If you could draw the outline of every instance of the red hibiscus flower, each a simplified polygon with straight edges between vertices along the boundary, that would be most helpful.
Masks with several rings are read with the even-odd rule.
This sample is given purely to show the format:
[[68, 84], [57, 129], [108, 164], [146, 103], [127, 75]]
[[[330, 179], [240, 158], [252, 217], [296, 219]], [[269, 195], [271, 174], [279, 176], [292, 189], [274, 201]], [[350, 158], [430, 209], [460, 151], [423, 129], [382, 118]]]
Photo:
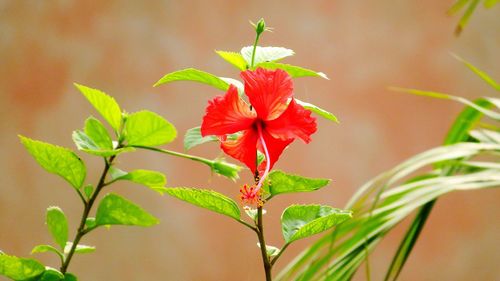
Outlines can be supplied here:
[[[308, 144], [311, 140], [310, 135], [316, 131], [316, 119], [311, 116], [311, 112], [295, 102], [293, 98], [293, 85], [290, 76], [283, 70], [269, 70], [258, 68], [254, 71], [247, 70], [240, 74], [244, 82], [245, 93], [249, 100], [249, 104], [239, 97], [237, 88], [231, 84], [225, 95], [218, 96], [209, 101], [201, 127], [201, 136], [214, 135], [221, 139], [221, 148], [225, 153], [242, 162], [256, 175], [261, 174], [260, 181], [256, 189], [258, 191], [267, 174], [287, 146], [298, 137]], [[265, 154], [265, 159], [257, 168], [257, 150]], [[226, 134], [232, 134], [238, 132], [243, 132], [236, 140], [226, 140]]]

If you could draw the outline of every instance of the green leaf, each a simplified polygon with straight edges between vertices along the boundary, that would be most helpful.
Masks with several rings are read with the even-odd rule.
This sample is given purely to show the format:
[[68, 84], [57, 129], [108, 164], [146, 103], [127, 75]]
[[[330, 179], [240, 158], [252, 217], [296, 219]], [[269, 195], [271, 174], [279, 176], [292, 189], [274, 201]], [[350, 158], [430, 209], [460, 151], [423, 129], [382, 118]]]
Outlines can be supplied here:
[[500, 113], [493, 111], [472, 102], [464, 98], [447, 94], [431, 91], [425, 91], [414, 89], [390, 87], [390, 89], [395, 91], [408, 93], [416, 95], [426, 96], [435, 98], [453, 100], [459, 102], [475, 109], [495, 120], [500, 121]]
[[93, 193], [94, 189], [93, 185], [89, 184], [87, 185], [86, 185], [83, 189], [85, 196], [89, 199], [90, 199]]
[[214, 191], [191, 188], [167, 188], [166, 193], [179, 199], [192, 204], [233, 218], [239, 220], [241, 215], [238, 207], [236, 203], [231, 199], [221, 194]]
[[78, 130], [73, 132], [72, 137], [73, 140], [78, 149], [87, 153], [98, 156], [104, 157], [108, 157], [113, 155], [117, 155], [124, 152], [134, 151], [135, 149], [131, 147], [127, 147], [116, 149], [101, 148], [85, 133]]
[[46, 267], [45, 271], [38, 281], [59, 281], [64, 279], [64, 275], [59, 271], [56, 269], [50, 267]]
[[500, 3], [500, 0], [485, 0], [484, 3], [484, 7], [488, 9], [492, 8], [493, 7], [497, 4]]
[[333, 208], [328, 206], [312, 205], [293, 205], [285, 209], [281, 219], [283, 236], [286, 242], [289, 243], [299, 239], [308, 237], [327, 230], [339, 224], [352, 217], [352, 213], [349, 211]]
[[108, 132], [102, 123], [97, 119], [93, 117], [89, 117], [85, 122], [85, 126], [84, 130], [86, 135], [95, 143], [98, 148], [110, 150], [113, 148], [112, 140]]
[[144, 110], [129, 115], [125, 124], [125, 139], [127, 140], [127, 144], [131, 146], [137, 145], [142, 146], [159, 146], [173, 141], [177, 134], [175, 127], [169, 122], [159, 115], [150, 111]]
[[82, 185], [86, 175], [86, 170], [83, 162], [76, 154], [69, 149], [43, 142], [34, 140], [23, 136], [19, 136], [20, 140], [28, 151], [38, 163], [41, 166], [47, 171], [51, 173], [56, 174], [62, 177], [74, 187], [79, 189]]
[[[96, 250], [94, 246], [90, 246], [79, 244], [78, 244], [75, 249], [75, 253], [81, 254], [92, 253]], [[69, 254], [70, 251], [73, 245], [73, 243], [72, 242], [68, 242], [65, 247], [64, 250], [65, 255]]]
[[50, 245], [37, 245], [32, 249], [31, 254], [38, 253], [52, 252], [58, 255], [62, 262], [64, 260], [64, 256], [63, 255], [59, 250], [54, 247]]
[[455, 31], [455, 34], [458, 35], [460, 34], [467, 24], [478, 5], [480, 0], [471, 0], [470, 3], [462, 17], [460, 19]]
[[148, 187], [155, 191], [159, 192], [162, 195], [165, 191], [164, 185], [165, 186], [167, 181], [165, 175], [159, 172], [147, 170], [136, 170], [129, 172], [122, 171], [115, 167], [110, 168], [110, 173], [113, 180], [128, 180]]
[[64, 281], [78, 281], [78, 278], [74, 275], [70, 273], [66, 273], [64, 277]]
[[159, 81], [154, 84], [154, 88], [155, 87], [168, 83], [176, 81], [192, 81], [210, 85], [221, 90], [225, 91], [229, 88], [229, 84], [222, 80], [218, 77], [212, 74], [199, 70], [192, 68], [182, 70], [177, 71], [164, 75]]
[[[219, 139], [215, 136], [210, 136], [202, 137], [201, 133], [201, 129], [200, 126], [199, 126], [187, 130], [185, 135], [184, 138], [184, 148], [186, 151], [191, 149], [196, 146], [209, 142], [219, 141]], [[231, 135], [227, 135], [227, 139], [231, 140], [235, 140], [238, 136], [238, 134], [229, 134]]]
[[[273, 62], [284, 58], [290, 56], [294, 55], [294, 51], [286, 48], [280, 47], [265, 47], [257, 46], [256, 48], [254, 62], [254, 66], [264, 62]], [[250, 65], [252, 58], [253, 46], [249, 46], [241, 48], [241, 53], [248, 65]]]
[[329, 80], [329, 78], [322, 72], [318, 72], [300, 67], [288, 64], [279, 63], [271, 62], [264, 62], [256, 65], [256, 67], [261, 67], [267, 69], [275, 70], [276, 69], [281, 69], [287, 72], [290, 76], [295, 78], [298, 77], [320, 77]]
[[304, 107], [306, 109], [310, 110], [314, 113], [315, 113], [324, 118], [328, 120], [333, 121], [337, 123], [339, 123], [338, 118], [333, 114], [313, 104], [302, 101], [295, 98], [295, 102], [300, 105]]
[[239, 178], [239, 174], [238, 174], [242, 167], [237, 165], [226, 162], [225, 162], [223, 158], [220, 158], [216, 159], [212, 162], [210, 164], [212, 171], [220, 175], [222, 175], [234, 181]]
[[41, 275], [45, 271], [45, 267], [37, 261], [33, 259], [29, 259], [19, 258], [14, 256], [4, 255], [0, 255], [0, 275], [5, 276], [14, 280], [23, 280], [35, 277]]
[[85, 224], [87, 228], [88, 229], [92, 229], [96, 227], [97, 227], [96, 220], [96, 219], [92, 217], [88, 217], [85, 222]]
[[453, 15], [455, 14], [463, 8], [470, 0], [457, 0], [448, 11], [447, 10], [448, 15]]
[[77, 88], [103, 117], [111, 126], [117, 133], [120, 129], [122, 119], [121, 110], [114, 98], [99, 90], [88, 87], [75, 83], [74, 84]]
[[96, 215], [96, 226], [109, 225], [126, 225], [145, 226], [150, 226], [158, 224], [159, 220], [130, 201], [115, 194], [111, 193], [105, 196], [101, 201], [98, 207]]
[[275, 170], [269, 174], [263, 188], [273, 196], [284, 193], [303, 192], [308, 192], [312, 191], [317, 190], [329, 184], [330, 180], [328, 179], [320, 179], [308, 178], [296, 175], [288, 174], [278, 170]]
[[499, 84], [485, 72], [477, 68], [473, 65], [467, 61], [457, 55], [453, 54], [452, 54], [455, 58], [464, 64], [472, 71], [497, 91], [500, 91], [500, 84]]
[[46, 223], [51, 234], [55, 242], [63, 249], [68, 239], [68, 224], [67, 219], [63, 211], [58, 207], [53, 206], [48, 208], [46, 214]]
[[[280, 249], [276, 247], [268, 245], [266, 245], [266, 250], [267, 256], [271, 258], [278, 255], [280, 251]], [[260, 243], [257, 243], [257, 245], [259, 248], [261, 247]]]
[[204, 143], [215, 141], [218, 141], [218, 138], [215, 136], [210, 136], [202, 137], [201, 134], [201, 130], [199, 126], [187, 130], [184, 137], [184, 148], [186, 151], [189, 150], [194, 147], [200, 145]]
[[246, 70], [247, 66], [247, 63], [241, 54], [234, 52], [220, 51], [216, 51], [216, 53], [226, 61], [228, 62], [240, 70]]
[[[258, 210], [253, 208], [247, 207], [249, 206], [244, 206], [244, 210], [247, 215], [254, 221], [257, 221]], [[265, 214], [266, 211], [264, 210], [263, 209], [262, 214]]]

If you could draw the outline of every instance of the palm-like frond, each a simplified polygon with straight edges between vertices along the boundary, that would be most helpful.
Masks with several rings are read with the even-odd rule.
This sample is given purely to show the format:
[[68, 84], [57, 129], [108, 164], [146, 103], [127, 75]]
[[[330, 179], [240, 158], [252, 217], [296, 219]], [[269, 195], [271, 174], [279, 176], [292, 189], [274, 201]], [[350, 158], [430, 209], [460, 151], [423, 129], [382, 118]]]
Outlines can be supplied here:
[[444, 145], [419, 154], [381, 174], [361, 187], [348, 203], [346, 208], [353, 210], [354, 218], [338, 226], [333, 232], [322, 237], [292, 261], [278, 276], [277, 280], [350, 280], [376, 246], [396, 225], [416, 211], [416, 215], [401, 243], [388, 270], [385, 280], [396, 280], [420, 233], [431, 211], [436, 199], [452, 191], [480, 189], [500, 186], [500, 129], [498, 125], [499, 105], [496, 98], [482, 98], [472, 102], [462, 98], [430, 92], [407, 90], [411, 93], [451, 99], [468, 105], [457, 118], [445, 140]]

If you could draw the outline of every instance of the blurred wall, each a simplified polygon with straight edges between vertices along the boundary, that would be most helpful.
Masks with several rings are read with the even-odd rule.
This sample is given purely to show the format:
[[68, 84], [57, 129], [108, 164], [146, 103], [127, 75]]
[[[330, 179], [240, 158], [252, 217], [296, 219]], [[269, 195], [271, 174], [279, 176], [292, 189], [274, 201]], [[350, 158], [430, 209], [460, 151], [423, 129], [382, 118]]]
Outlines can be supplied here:
[[[264, 17], [275, 32], [264, 34], [262, 45], [287, 46], [297, 53], [288, 62], [327, 73], [331, 80], [304, 78], [295, 81], [295, 95], [332, 111], [341, 119], [340, 124], [319, 120], [319, 129], [309, 146], [296, 141], [277, 164], [277, 168], [306, 176], [333, 178], [333, 184], [317, 193], [278, 197], [269, 207], [266, 217], [269, 245], [282, 245], [279, 220], [282, 209], [292, 202], [328, 204], [341, 207], [362, 183], [410, 156], [439, 144], [461, 106], [450, 102], [389, 92], [387, 86], [411, 87], [452, 93], [472, 99], [484, 95], [498, 95], [448, 54], [454, 51], [499, 80], [500, 76], [500, 6], [487, 12], [480, 6], [461, 37], [453, 37], [453, 29], [459, 17], [446, 17], [445, 12], [454, 1], [234, 1], [16, 1], [0, 0], [0, 154], [0, 250], [26, 257], [34, 245], [52, 242], [43, 223], [45, 208], [56, 204], [65, 210], [74, 230], [81, 212], [79, 200], [72, 189], [56, 176], [46, 174], [23, 149], [17, 138], [17, 133], [72, 148], [71, 131], [82, 127], [87, 116], [97, 114], [71, 84], [76, 82], [103, 90], [112, 95], [129, 112], [144, 109], [156, 111], [175, 124], [180, 134], [200, 123], [207, 101], [220, 92], [204, 85], [180, 82], [158, 88], [150, 86], [165, 73], [187, 67], [194, 67], [220, 75], [237, 77], [238, 73], [215, 54], [214, 50], [237, 50], [252, 43], [254, 36], [248, 21]], [[85, 280], [262, 280], [263, 276], [255, 235], [230, 220], [136, 186], [121, 183], [109, 188], [134, 200], [161, 219], [161, 225], [149, 229], [117, 227], [97, 230], [85, 239], [84, 243], [97, 246], [96, 254], [78, 256], [69, 269]], [[499, 190], [488, 190], [453, 194], [440, 200], [400, 280], [493, 280], [500, 276], [498, 238]], [[185, 160], [143, 152], [122, 156], [119, 165], [125, 169], [148, 168], [166, 172], [170, 186], [189, 186], [215, 189], [236, 198], [239, 185], [251, 179], [246, 173], [237, 184], [211, 174], [205, 166]], [[381, 245], [372, 261], [373, 280], [380, 280], [405, 228], [399, 228]], [[89, 170], [88, 182], [94, 182], [102, 166], [98, 159], [83, 155]], [[214, 143], [193, 149], [192, 153], [211, 158], [222, 155]], [[306, 240], [293, 245], [278, 264], [277, 271], [312, 240]], [[39, 255], [40, 259], [57, 267], [57, 261], [49, 255]], [[169, 148], [182, 151], [182, 141], [180, 136]]]

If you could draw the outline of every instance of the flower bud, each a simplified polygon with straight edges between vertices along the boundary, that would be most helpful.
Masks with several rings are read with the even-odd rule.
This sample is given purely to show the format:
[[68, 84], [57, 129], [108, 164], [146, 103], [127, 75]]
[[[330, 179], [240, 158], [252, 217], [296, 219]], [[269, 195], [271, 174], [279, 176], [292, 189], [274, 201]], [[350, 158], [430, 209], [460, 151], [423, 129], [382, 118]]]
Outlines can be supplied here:
[[256, 33], [259, 35], [265, 31], [266, 29], [266, 27], [265, 22], [263, 18], [261, 18], [257, 23], [255, 26]]

